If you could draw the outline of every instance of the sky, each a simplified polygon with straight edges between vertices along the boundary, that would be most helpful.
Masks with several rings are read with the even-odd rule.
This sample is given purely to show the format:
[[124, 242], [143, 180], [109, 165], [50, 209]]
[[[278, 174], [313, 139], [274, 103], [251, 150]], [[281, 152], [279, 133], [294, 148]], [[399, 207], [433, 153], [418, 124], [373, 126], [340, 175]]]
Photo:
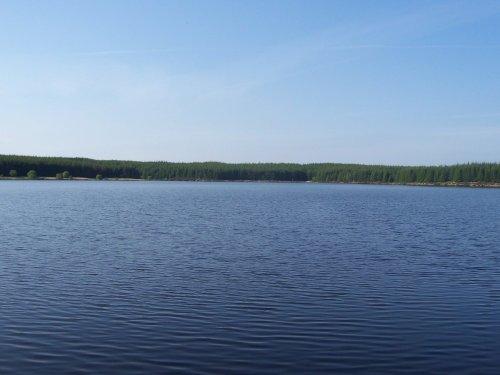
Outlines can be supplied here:
[[500, 162], [500, 1], [378, 0], [230, 0], [226, 1], [210, 0], [59, 0], [0, 0], [0, 154], [89, 157], [99, 159], [248, 162], [330, 162], [404, 165], [435, 165], [471, 162]]

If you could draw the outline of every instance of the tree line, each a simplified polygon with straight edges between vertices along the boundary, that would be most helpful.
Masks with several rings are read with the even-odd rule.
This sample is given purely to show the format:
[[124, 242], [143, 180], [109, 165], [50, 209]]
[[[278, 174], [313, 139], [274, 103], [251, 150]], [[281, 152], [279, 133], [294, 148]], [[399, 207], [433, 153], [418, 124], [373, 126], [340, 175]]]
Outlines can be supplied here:
[[43, 157], [6, 155], [0, 155], [0, 176], [8, 177], [14, 171], [17, 176], [25, 176], [32, 170], [40, 177], [49, 177], [66, 178], [70, 176], [89, 178], [123, 178], [163, 180], [244, 180], [339, 182], [374, 183], [473, 183], [500, 183], [500, 163], [472, 163], [443, 166], [395, 166], [325, 163], [302, 164], [280, 163], [242, 163], [234, 164], [215, 162], [174, 163], [170, 162], [145, 162], [118, 160], [97, 160], [84, 158]]

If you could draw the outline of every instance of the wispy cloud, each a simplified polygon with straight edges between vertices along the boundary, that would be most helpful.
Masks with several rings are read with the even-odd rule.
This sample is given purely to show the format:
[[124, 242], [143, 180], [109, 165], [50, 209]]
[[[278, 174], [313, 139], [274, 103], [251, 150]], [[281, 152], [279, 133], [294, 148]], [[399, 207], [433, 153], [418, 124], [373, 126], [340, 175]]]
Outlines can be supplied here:
[[[500, 10], [500, 2], [482, 2], [481, 6], [471, 7], [469, 2], [452, 1], [408, 9], [401, 13], [395, 13], [368, 23], [357, 23], [341, 24], [258, 52], [239, 50], [237, 56], [232, 59], [221, 60], [219, 66], [172, 76], [166, 66], [150, 68], [157, 73], [123, 69], [124, 81], [129, 83], [123, 85], [126, 98], [141, 97], [149, 93], [157, 97], [168, 92], [170, 97], [173, 89], [179, 95], [209, 99], [242, 96], [254, 90], [278, 81], [291, 78], [303, 67], [314, 66], [314, 61], [318, 60], [328, 61], [329, 65], [344, 64], [357, 59], [366, 58], [366, 54], [379, 50], [390, 49], [495, 49], [500, 45], [442, 44], [431, 44], [419, 43], [419, 39], [423, 36], [496, 15]], [[210, 48], [155, 48], [153, 49], [115, 49], [79, 52], [72, 54], [77, 57], [116, 58], [117, 64], [127, 64], [120, 57], [139, 55], [165, 54], [192, 51], [212, 53], [218, 49]], [[184, 54], [180, 53], [174, 58], [182, 60]], [[135, 91], [142, 94], [132, 94]]]
[[168, 53], [191, 52], [215, 52], [223, 50], [226, 51], [241, 51], [244, 49], [233, 48], [229, 49], [225, 48], [205, 47], [177, 47], [173, 48], [165, 48], [143, 49], [111, 49], [107, 50], [85, 51], [75, 52], [69, 55], [76, 56], [93, 56], [97, 57], [102, 56], [104, 57], [109, 56], [134, 55], [142, 55], [161, 54]]
[[342, 24], [274, 47], [240, 60], [230, 62], [208, 72], [210, 79], [216, 81], [217, 93], [222, 93], [225, 88], [236, 91], [241, 94], [276, 81], [293, 77], [297, 70], [317, 60], [328, 61], [331, 65], [348, 63], [357, 59], [366, 58], [366, 54], [376, 50], [393, 49], [498, 49], [500, 45], [448, 44], [426, 44], [418, 41], [425, 36], [469, 23], [477, 22], [500, 13], [500, 2], [481, 3], [482, 6], [475, 7], [471, 10], [470, 2], [461, 2], [453, 1], [406, 11], [396, 17], [386, 17], [367, 24]]
[[136, 49], [134, 50], [103, 50], [99, 51], [79, 52], [73, 54], [76, 56], [109, 56], [130, 55], [149, 54], [161, 52], [165, 52], [167, 50], [159, 49]]
[[452, 118], [461, 119], [477, 119], [496, 118], [500, 118], [500, 112], [496, 112], [498, 113], [477, 113], [465, 114], [461, 114], [453, 115]]
[[399, 44], [353, 44], [349, 45], [336, 45], [329, 48], [334, 49], [342, 50], [355, 49], [496, 49], [500, 48], [500, 45], [484, 45], [450, 44], [405, 44], [407, 45]]
[[[219, 65], [181, 74], [172, 74], [165, 65], [155, 65], [154, 60], [149, 67], [133, 67], [120, 57], [135, 55], [147, 55], [191, 51], [193, 48], [116, 49], [75, 52], [73, 57], [110, 57], [115, 67], [110, 72], [96, 66], [85, 66], [85, 61], [68, 66], [43, 72], [38, 78], [24, 84], [35, 90], [53, 90], [56, 94], [72, 95], [80, 91], [112, 92], [128, 102], [138, 100], [142, 102], [150, 101], [171, 100], [175, 98], [209, 100], [240, 97], [274, 82], [291, 78], [304, 67], [314, 66], [314, 61], [325, 61], [333, 67], [337, 64], [344, 64], [357, 59], [364, 58], [373, 51], [386, 49], [499, 48], [499, 45], [441, 44], [419, 44], [419, 37], [445, 29], [492, 16], [500, 11], [500, 2], [483, 3], [471, 11], [470, 3], [453, 1], [406, 11], [396, 16], [389, 16], [367, 23], [354, 23], [342, 24], [258, 52], [241, 50], [237, 58], [221, 60]], [[496, 114], [481, 114], [474, 117], [496, 117]], [[1, 91], [8, 92], [15, 89], [14, 83], [10, 89], [4, 87]], [[211, 48], [201, 49], [206, 52], [216, 50]], [[463, 118], [474, 116], [466, 114]]]

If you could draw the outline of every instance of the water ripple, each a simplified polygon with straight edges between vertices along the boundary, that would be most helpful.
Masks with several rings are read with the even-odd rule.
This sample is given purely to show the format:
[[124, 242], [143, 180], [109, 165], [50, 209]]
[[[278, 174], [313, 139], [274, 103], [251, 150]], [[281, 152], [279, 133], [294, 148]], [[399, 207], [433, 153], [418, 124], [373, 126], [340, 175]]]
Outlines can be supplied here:
[[115, 373], [120, 374], [270, 374], [297, 373], [419, 374], [423, 373], [496, 374], [500, 365], [500, 210], [500, 191], [492, 190], [302, 184], [50, 182], [0, 182], [0, 256], [0, 374], [62, 373], [73, 374]]

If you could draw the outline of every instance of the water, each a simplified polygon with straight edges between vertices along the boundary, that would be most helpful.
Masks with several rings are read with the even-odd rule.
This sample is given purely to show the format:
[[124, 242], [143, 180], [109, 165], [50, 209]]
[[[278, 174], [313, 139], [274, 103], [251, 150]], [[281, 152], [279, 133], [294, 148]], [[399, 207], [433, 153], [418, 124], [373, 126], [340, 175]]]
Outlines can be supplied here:
[[0, 374], [60, 373], [83, 374], [135, 374], [153, 373], [202, 374], [409, 373], [495, 374], [500, 368], [500, 190], [344, 185], [242, 183], [94, 182], [63, 181], [0, 181]]

